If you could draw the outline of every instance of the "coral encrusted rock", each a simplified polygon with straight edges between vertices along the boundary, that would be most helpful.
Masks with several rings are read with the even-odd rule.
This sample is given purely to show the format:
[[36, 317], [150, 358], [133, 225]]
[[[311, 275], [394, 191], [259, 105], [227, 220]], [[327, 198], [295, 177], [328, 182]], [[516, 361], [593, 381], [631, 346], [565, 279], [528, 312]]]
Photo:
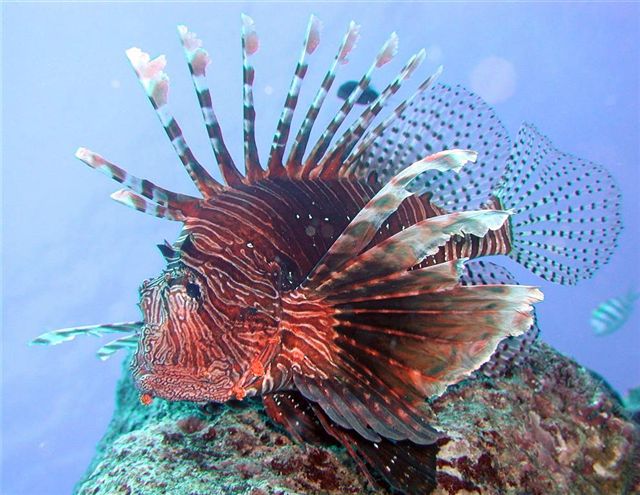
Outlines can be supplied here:
[[[437, 495], [486, 494], [542, 495], [557, 494], [640, 494], [640, 431], [625, 412], [618, 397], [595, 375], [541, 342], [535, 345], [526, 365], [501, 379], [473, 378], [458, 384], [432, 403], [432, 424], [448, 436], [441, 444], [438, 460], [438, 487], [433, 493]], [[269, 421], [257, 399], [222, 406], [164, 402], [157, 399], [149, 406], [142, 406], [127, 371], [118, 386], [116, 413], [105, 436], [98, 446], [96, 457], [76, 489], [78, 495], [159, 494], [194, 495], [242, 494], [251, 495], [280, 494], [388, 494], [384, 488], [370, 487], [342, 447], [296, 444], [281, 430]]]

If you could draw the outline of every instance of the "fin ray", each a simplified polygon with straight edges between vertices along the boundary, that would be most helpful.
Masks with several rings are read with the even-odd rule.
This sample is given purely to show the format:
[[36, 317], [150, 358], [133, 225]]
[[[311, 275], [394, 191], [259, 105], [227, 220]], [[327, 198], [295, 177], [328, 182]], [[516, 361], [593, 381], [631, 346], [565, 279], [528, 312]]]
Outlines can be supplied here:
[[169, 79], [164, 70], [166, 62], [164, 55], [151, 60], [149, 55], [138, 48], [127, 49], [126, 54], [156, 113], [175, 151], [192, 180], [198, 189], [205, 198], [211, 197], [222, 190], [222, 186], [215, 180], [197, 160], [193, 154], [184, 137], [182, 131], [174, 117], [170, 114], [167, 108], [169, 85]]
[[106, 360], [113, 356], [118, 351], [124, 349], [136, 349], [140, 338], [139, 334], [131, 334], [111, 341], [104, 345], [97, 351], [97, 355], [100, 360]]
[[111, 333], [128, 333], [133, 331], [138, 332], [144, 323], [141, 321], [135, 321], [133, 322], [127, 322], [108, 324], [92, 325], [76, 327], [72, 327], [46, 332], [30, 342], [30, 345], [40, 344], [45, 345], [57, 345], [63, 342], [70, 341], [79, 335], [90, 335], [98, 337]]
[[222, 175], [228, 185], [236, 186], [242, 183], [243, 176], [237, 168], [225, 144], [222, 134], [221, 128], [213, 108], [211, 94], [206, 81], [206, 69], [211, 60], [207, 51], [202, 48], [202, 42], [195, 33], [190, 32], [186, 26], [179, 25], [178, 31], [185, 54], [196, 93], [212, 148]]

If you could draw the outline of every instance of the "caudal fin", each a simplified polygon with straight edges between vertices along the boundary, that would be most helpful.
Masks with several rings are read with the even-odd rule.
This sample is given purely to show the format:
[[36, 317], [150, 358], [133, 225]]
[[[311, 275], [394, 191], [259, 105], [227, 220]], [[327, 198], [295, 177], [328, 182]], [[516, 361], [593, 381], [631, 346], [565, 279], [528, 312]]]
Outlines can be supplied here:
[[590, 278], [598, 268], [608, 261], [615, 247], [622, 226], [620, 208], [620, 191], [610, 174], [601, 166], [569, 155], [555, 149], [549, 140], [528, 123], [521, 127], [513, 146], [504, 177], [495, 194], [502, 208], [511, 210], [512, 249], [509, 256], [546, 280], [572, 285], [583, 279]]

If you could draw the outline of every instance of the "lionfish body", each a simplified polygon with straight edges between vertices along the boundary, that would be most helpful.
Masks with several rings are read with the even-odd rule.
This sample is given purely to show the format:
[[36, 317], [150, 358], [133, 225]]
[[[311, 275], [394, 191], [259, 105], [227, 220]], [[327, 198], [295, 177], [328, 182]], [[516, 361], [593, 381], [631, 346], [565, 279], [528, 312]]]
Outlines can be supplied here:
[[368, 476], [377, 472], [393, 487], [407, 493], [423, 493], [435, 487], [435, 442], [441, 437], [423, 418], [424, 401], [481, 368], [488, 374], [497, 373], [506, 360], [513, 361], [537, 335], [532, 305], [543, 297], [536, 288], [516, 285], [508, 272], [490, 263], [464, 261], [484, 255], [507, 254], [548, 279], [570, 284], [593, 273], [593, 261], [605, 262], [618, 235], [617, 190], [605, 170], [558, 152], [531, 127], [525, 126], [511, 151], [504, 130], [484, 102], [464, 90], [437, 84], [433, 75], [373, 130], [373, 120], [425, 57], [421, 50], [332, 145], [336, 132], [367, 87], [375, 69], [389, 62], [396, 53], [397, 37], [392, 35], [314, 146], [306, 152], [312, 126], [337, 74], [357, 40], [359, 28], [352, 22], [285, 158], [291, 122], [309, 57], [319, 42], [319, 21], [312, 17], [265, 168], [261, 165], [255, 143], [251, 56], [259, 49], [252, 20], [243, 15], [245, 175], [238, 170], [226, 148], [204, 77], [210, 59], [193, 33], [178, 27], [211, 143], [226, 186], [216, 181], [193, 156], [167, 106], [168, 84], [163, 56], [153, 60], [136, 48], [127, 53], [179, 157], [203, 196], [199, 198], [172, 192], [133, 176], [93, 152], [80, 148], [78, 158], [127, 186], [112, 197], [130, 207], [185, 224], [177, 242], [159, 245], [168, 266], [158, 278], [144, 282], [139, 292], [143, 321], [60, 330], [43, 335], [33, 342], [55, 344], [81, 334], [128, 333], [99, 350], [103, 359], [122, 347], [136, 349], [131, 370], [143, 396], [203, 402], [262, 395], [267, 413], [299, 441], [313, 441], [329, 434], [343, 444]]

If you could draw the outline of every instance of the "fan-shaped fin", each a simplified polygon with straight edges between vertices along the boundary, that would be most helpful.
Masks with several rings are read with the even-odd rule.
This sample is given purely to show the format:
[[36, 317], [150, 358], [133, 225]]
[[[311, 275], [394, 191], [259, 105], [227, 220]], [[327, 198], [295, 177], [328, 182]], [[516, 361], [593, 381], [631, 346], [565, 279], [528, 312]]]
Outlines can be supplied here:
[[30, 342], [30, 345], [40, 344], [45, 345], [55, 345], [72, 340], [79, 335], [90, 335], [98, 337], [111, 333], [121, 333], [138, 332], [143, 324], [142, 320], [133, 322], [127, 322], [108, 324], [93, 325], [67, 328], [51, 331], [43, 334]]
[[467, 167], [454, 174], [443, 174], [437, 171], [426, 173], [411, 186], [414, 192], [431, 192], [433, 202], [450, 211], [476, 209], [484, 205], [502, 177], [510, 150], [510, 141], [506, 130], [495, 115], [494, 111], [479, 97], [460, 86], [451, 87], [440, 83], [430, 84], [426, 80], [423, 86], [402, 110], [384, 123], [383, 129], [375, 128], [370, 140], [366, 137], [347, 161], [360, 177], [365, 177], [369, 171], [376, 170], [382, 184], [398, 172], [420, 158], [442, 150], [457, 148], [473, 149], [479, 154], [475, 165]]
[[[483, 210], [442, 215], [419, 222], [362, 252], [368, 241], [354, 248], [349, 259], [339, 259], [337, 264], [319, 265], [337, 267], [324, 270], [311, 286], [303, 285], [283, 299], [283, 346], [290, 355], [304, 356], [293, 364], [295, 386], [309, 400], [318, 403], [331, 420], [343, 428], [353, 429], [363, 437], [373, 441], [380, 437], [396, 440], [409, 440], [421, 444], [433, 443], [438, 437], [419, 412], [423, 398], [439, 395], [450, 385], [470, 375], [487, 361], [504, 337], [523, 334], [533, 323], [532, 305], [543, 297], [534, 287], [514, 286], [489, 286], [463, 287], [458, 284], [461, 261], [408, 271], [427, 255], [435, 252], [453, 236], [468, 232], [480, 237], [502, 226], [507, 216], [506, 212]], [[411, 170], [392, 179], [391, 183], [410, 184]]]
[[481, 238], [491, 230], [499, 230], [510, 215], [506, 211], [496, 210], [478, 210], [474, 211], [459, 212], [430, 218], [419, 222], [383, 241], [344, 265], [341, 270], [328, 276], [326, 280], [317, 285], [317, 289], [344, 287], [370, 278], [387, 276], [416, 265], [423, 261], [427, 256], [435, 254], [453, 236], [471, 235]]
[[[479, 372], [486, 376], [493, 377], [503, 376], [507, 373], [519, 367], [524, 363], [532, 345], [538, 338], [540, 331], [538, 327], [534, 310], [533, 317], [533, 323], [529, 329], [520, 336], [506, 337], [499, 345], [489, 361], [480, 368]], [[463, 272], [460, 277], [460, 284], [465, 285], [514, 285], [518, 284], [514, 276], [505, 268], [494, 263], [480, 260], [476, 260], [465, 263]]]
[[182, 25], [177, 27], [187, 60], [209, 138], [221, 173], [228, 185], [236, 186], [242, 183], [243, 176], [238, 170], [224, 142], [220, 126], [214, 111], [210, 91], [206, 81], [206, 69], [210, 62], [210, 58], [206, 50], [202, 49], [202, 42], [195, 33], [190, 32], [187, 27]]
[[609, 260], [622, 227], [620, 208], [620, 191], [610, 174], [601, 166], [566, 154], [556, 150], [547, 138], [542, 135], [532, 126], [526, 124], [521, 127], [502, 181], [496, 193], [502, 206], [513, 210], [514, 215], [512, 219], [513, 248], [509, 256], [543, 278], [563, 284], [574, 284], [582, 279], [591, 277], [598, 268]]
[[293, 177], [299, 174], [310, 133], [324, 101], [334, 81], [336, 73], [337, 67], [348, 62], [348, 56], [358, 40], [360, 26], [351, 21], [347, 32], [344, 37], [336, 55], [321, 84], [298, 132], [289, 154], [287, 161], [287, 165], [288, 174]]
[[165, 56], [160, 56], [155, 59], [151, 60], [149, 55], [138, 48], [130, 48], [126, 52], [140, 82], [144, 88], [151, 103], [173, 147], [195, 185], [205, 198], [211, 197], [222, 190], [222, 186], [216, 181], [196, 159], [188, 145], [177, 122], [169, 112], [167, 107], [169, 84], [169, 79], [164, 70], [166, 62]]
[[309, 21], [301, 55], [300, 55], [281, 115], [277, 125], [268, 161], [268, 166], [269, 176], [278, 176], [283, 175], [285, 171], [282, 161], [290, 130], [291, 122], [297, 103], [300, 90], [302, 83], [307, 71], [308, 64], [306, 60], [306, 55], [313, 53], [319, 44], [320, 38], [319, 34], [321, 25], [320, 21], [312, 15]]

